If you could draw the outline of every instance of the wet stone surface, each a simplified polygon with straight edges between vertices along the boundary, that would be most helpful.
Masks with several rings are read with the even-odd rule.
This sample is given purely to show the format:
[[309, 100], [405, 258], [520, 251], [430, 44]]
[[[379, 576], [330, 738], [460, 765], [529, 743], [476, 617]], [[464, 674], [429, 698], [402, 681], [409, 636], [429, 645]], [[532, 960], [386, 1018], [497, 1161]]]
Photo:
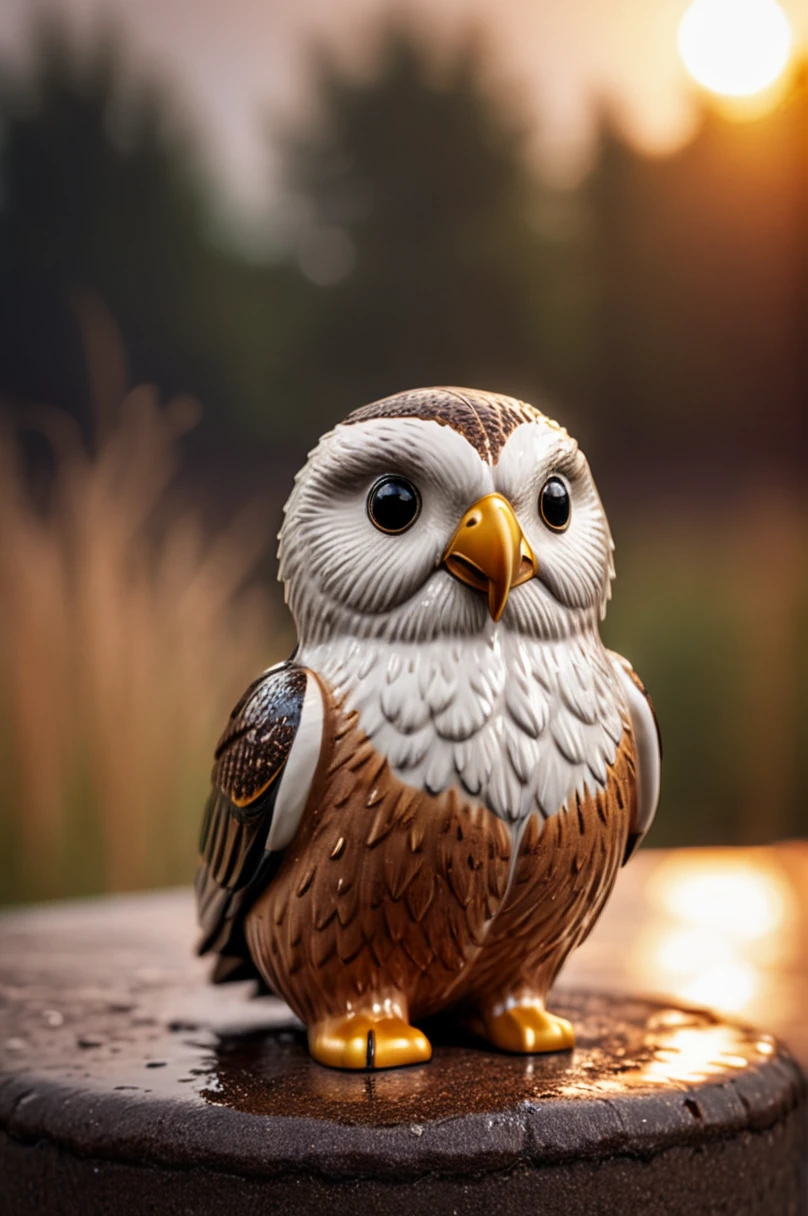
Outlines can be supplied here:
[[376, 1074], [345, 1074], [323, 1068], [309, 1060], [302, 1027], [275, 998], [252, 999], [249, 984], [214, 988], [207, 983], [208, 963], [192, 958], [193, 910], [189, 891], [42, 907], [0, 919], [0, 1127], [17, 1146], [51, 1143], [60, 1151], [109, 1161], [220, 1169], [251, 1177], [400, 1178], [471, 1173], [624, 1157], [646, 1161], [675, 1147], [697, 1147], [777, 1130], [799, 1113], [805, 1096], [800, 1070], [772, 1038], [701, 1012], [636, 999], [560, 991], [552, 1007], [575, 1022], [579, 1040], [575, 1052], [523, 1059], [493, 1052], [446, 1020], [426, 1027], [436, 1050], [431, 1064]]

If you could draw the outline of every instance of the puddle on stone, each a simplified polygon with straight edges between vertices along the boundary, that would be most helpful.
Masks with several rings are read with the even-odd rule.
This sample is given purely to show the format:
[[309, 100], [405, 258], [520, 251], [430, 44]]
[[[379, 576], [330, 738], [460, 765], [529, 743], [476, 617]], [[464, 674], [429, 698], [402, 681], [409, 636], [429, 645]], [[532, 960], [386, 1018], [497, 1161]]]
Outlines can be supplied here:
[[771, 1050], [768, 1042], [741, 1027], [724, 1024], [706, 1013], [666, 1009], [639, 1001], [614, 1002], [606, 1016], [596, 1000], [566, 994], [553, 1007], [576, 1022], [579, 1046], [572, 1052], [522, 1058], [493, 1052], [486, 1045], [459, 1032], [456, 1024], [446, 1020], [424, 1025], [435, 1050], [430, 1064], [375, 1073], [349, 1073], [325, 1068], [310, 1059], [303, 1030], [280, 1026], [268, 1031], [222, 1037], [210, 1058], [210, 1069], [200, 1093], [205, 1102], [253, 1114], [312, 1118], [356, 1125], [394, 1126], [404, 1123], [419, 1124], [462, 1114], [511, 1112], [522, 1104], [558, 1099], [686, 1087], [736, 1075], [751, 1064], [764, 1062]]

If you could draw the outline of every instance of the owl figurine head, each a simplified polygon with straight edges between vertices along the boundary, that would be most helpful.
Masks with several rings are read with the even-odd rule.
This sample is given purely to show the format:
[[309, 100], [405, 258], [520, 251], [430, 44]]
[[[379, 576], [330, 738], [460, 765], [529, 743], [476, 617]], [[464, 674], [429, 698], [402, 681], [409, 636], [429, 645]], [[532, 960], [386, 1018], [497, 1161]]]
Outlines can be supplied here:
[[217, 953], [216, 980], [257, 973], [306, 1022], [311, 1053], [321, 1063], [354, 1070], [426, 1063], [432, 1050], [418, 1019], [452, 1008], [495, 1048], [524, 1053], [565, 1050], [575, 1042], [573, 1026], [545, 1008], [546, 994], [564, 960], [595, 923], [618, 873], [651, 824], [659, 786], [659, 746], [650, 701], [628, 662], [604, 648], [598, 632], [613, 578], [611, 534], [586, 459], [566, 430], [524, 402], [477, 390], [438, 388], [402, 393], [356, 410], [321, 439], [296, 479], [280, 534], [280, 574], [299, 637], [293, 657], [261, 674], [236, 707], [219, 744], [203, 832], [197, 892], [204, 950]]
[[533, 407], [503, 396], [451, 387], [403, 393], [358, 410], [321, 439], [296, 479], [280, 537], [280, 573], [301, 641], [318, 643], [339, 634], [420, 641], [477, 634], [502, 620], [504, 628], [537, 638], [557, 640], [594, 625], [604, 613], [613, 573], [611, 532], [585, 456], [564, 429]]

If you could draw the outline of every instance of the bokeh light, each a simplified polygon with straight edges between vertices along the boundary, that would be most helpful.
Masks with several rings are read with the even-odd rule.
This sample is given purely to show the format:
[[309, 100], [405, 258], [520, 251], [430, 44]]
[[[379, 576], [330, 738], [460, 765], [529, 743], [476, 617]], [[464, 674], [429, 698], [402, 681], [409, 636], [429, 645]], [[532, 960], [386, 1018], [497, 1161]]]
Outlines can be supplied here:
[[767, 968], [788, 964], [799, 947], [794, 930], [798, 919], [793, 893], [779, 870], [763, 861], [717, 849], [700, 855], [684, 852], [671, 856], [653, 871], [646, 894], [653, 917], [637, 940], [632, 959], [633, 974], [647, 986], [650, 977], [654, 988], [695, 1004], [712, 1006], [728, 1013], [750, 1016], [756, 1009]]
[[791, 45], [791, 31], [787, 17], [775, 0], [694, 0], [685, 13], [679, 26], [678, 41], [681, 56], [687, 70], [697, 82], [712, 92], [728, 97], [748, 97], [768, 88], [782, 73], [788, 61]]
[[655, 884], [655, 901], [672, 916], [686, 920], [694, 920], [701, 929], [730, 936], [735, 940], [754, 941], [774, 933], [782, 924], [789, 910], [789, 893], [784, 887], [778, 873], [753, 865], [747, 860], [729, 855], [699, 863], [674, 858], [658, 872]]

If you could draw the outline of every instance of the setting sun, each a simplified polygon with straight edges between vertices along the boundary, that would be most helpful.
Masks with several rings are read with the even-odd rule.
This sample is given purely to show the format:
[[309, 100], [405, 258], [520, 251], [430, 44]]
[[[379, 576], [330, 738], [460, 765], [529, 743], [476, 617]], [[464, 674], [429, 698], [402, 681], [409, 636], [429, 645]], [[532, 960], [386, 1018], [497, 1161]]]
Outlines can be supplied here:
[[775, 0], [694, 0], [683, 16], [679, 27], [678, 44], [684, 65], [695, 80], [710, 91], [728, 97], [748, 97], [768, 88], [781, 74], [788, 60], [791, 42], [791, 32], [787, 17]]

